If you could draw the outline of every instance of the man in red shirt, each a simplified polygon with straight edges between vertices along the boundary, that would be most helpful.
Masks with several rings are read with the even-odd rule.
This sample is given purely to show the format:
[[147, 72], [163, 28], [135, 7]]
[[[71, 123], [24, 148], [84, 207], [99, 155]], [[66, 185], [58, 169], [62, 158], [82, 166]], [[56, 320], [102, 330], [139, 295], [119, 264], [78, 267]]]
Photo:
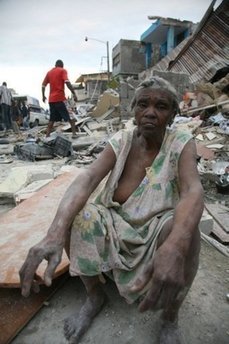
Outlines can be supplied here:
[[42, 83], [42, 98], [44, 103], [47, 99], [45, 95], [45, 89], [48, 83], [50, 86], [49, 102], [50, 112], [50, 119], [46, 134], [47, 138], [50, 134], [54, 124], [54, 122], [63, 120], [67, 121], [71, 124], [72, 132], [72, 137], [74, 138], [76, 137], [76, 133], [74, 120], [71, 119], [67, 110], [65, 103], [66, 100], [64, 88], [66, 83], [68, 88], [72, 93], [74, 101], [77, 101], [77, 97], [75, 93], [72, 85], [68, 79], [68, 75], [66, 69], [63, 69], [64, 65], [62, 60], [57, 60], [54, 68], [51, 69], [46, 75]]

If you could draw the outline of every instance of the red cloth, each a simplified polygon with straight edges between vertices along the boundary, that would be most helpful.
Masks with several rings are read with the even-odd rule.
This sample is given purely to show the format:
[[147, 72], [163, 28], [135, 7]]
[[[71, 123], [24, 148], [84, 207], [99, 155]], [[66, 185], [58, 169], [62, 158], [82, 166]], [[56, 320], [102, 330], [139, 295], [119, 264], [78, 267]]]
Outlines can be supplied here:
[[68, 76], [67, 71], [63, 68], [59, 67], [55, 67], [49, 71], [48, 72], [45, 77], [42, 84], [43, 86], [47, 86], [47, 84], [50, 84], [49, 102], [57, 102], [66, 100], [65, 94], [64, 90], [65, 82], [68, 81]]

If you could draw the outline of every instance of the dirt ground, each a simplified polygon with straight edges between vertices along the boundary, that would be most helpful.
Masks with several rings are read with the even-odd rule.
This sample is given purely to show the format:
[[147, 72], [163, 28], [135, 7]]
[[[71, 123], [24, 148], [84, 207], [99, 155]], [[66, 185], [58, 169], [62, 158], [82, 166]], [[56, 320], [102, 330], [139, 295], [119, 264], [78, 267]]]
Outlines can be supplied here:
[[[229, 291], [229, 272], [228, 259], [214, 248], [206, 243], [202, 241], [199, 270], [190, 292], [187, 297], [180, 311], [180, 322], [182, 334], [185, 340], [184, 344], [227, 344], [229, 340], [229, 303], [225, 297]], [[106, 305], [94, 321], [91, 327], [81, 340], [81, 344], [149, 344], [158, 343], [158, 335], [160, 323], [159, 317], [159, 313], [146, 312], [141, 314], [137, 309], [137, 304], [129, 305], [120, 297], [113, 283], [109, 280], [104, 287], [109, 298]], [[16, 344], [67, 344], [63, 334], [63, 322], [64, 318], [73, 313], [78, 312], [85, 298], [85, 292], [82, 284], [79, 278], [69, 278], [61, 288], [54, 295], [49, 301], [48, 305], [43, 307], [11, 343]]]

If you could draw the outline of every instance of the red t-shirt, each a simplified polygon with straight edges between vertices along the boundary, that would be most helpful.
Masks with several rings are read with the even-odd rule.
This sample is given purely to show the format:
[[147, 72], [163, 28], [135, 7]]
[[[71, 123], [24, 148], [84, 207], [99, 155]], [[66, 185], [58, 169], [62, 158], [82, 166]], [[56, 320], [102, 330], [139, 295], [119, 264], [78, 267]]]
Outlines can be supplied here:
[[66, 100], [64, 89], [65, 85], [65, 82], [68, 81], [68, 77], [67, 72], [64, 68], [59, 67], [55, 67], [49, 71], [46, 75], [43, 81], [42, 85], [47, 86], [47, 84], [50, 84], [49, 102], [57, 102]]

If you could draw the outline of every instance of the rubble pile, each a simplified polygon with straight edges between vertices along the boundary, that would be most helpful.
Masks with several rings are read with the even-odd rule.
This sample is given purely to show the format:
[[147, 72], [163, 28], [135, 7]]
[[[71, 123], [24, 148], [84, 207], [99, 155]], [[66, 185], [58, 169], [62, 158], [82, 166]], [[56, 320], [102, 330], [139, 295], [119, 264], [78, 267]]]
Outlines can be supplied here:
[[192, 85], [193, 91], [186, 90], [186, 91], [180, 104], [180, 109], [182, 114], [190, 116], [195, 116], [198, 114], [202, 118], [206, 120], [208, 116], [214, 113], [220, 113], [228, 119], [229, 107], [229, 66], [226, 70], [224, 67], [224, 74], [218, 73], [208, 82], [203, 81], [195, 85]]
[[[202, 122], [195, 132], [195, 137], [199, 154], [199, 158], [198, 168], [204, 185], [207, 187], [208, 191], [214, 187], [219, 193], [227, 195], [229, 194], [229, 72], [229, 67], [221, 69], [215, 74], [209, 82], [202, 82], [193, 86], [195, 91], [186, 93], [180, 105], [181, 107], [181, 114], [187, 118], [195, 120], [201, 120]], [[225, 196], [225, 202], [228, 203], [228, 200]]]

